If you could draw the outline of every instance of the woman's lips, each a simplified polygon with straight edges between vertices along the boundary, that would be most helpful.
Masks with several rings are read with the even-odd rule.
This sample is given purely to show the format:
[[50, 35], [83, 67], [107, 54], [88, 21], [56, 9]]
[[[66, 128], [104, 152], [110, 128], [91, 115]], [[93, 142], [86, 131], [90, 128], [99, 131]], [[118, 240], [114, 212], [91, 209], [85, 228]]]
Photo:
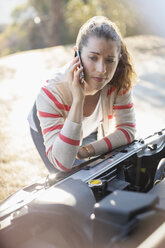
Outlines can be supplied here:
[[91, 78], [98, 82], [101, 82], [105, 80], [105, 78], [97, 77], [93, 77]]

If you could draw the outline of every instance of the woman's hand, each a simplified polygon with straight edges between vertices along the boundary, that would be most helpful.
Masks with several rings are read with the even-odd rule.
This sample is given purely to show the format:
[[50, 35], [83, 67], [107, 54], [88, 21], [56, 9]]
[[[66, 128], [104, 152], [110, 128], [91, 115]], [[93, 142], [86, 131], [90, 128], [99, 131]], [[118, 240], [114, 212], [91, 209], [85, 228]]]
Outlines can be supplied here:
[[68, 82], [69, 88], [72, 94], [73, 98], [73, 100], [70, 111], [69, 110], [68, 119], [69, 119], [73, 122], [78, 123], [82, 123], [83, 115], [83, 108], [85, 96], [85, 82], [82, 84], [80, 84], [79, 80], [81, 71], [82, 73], [83, 68], [79, 68], [80, 64], [78, 56], [77, 58], [76, 56], [70, 64], [66, 72], [66, 81]]
[[84, 101], [85, 95], [85, 82], [82, 84], [80, 84], [79, 77], [80, 79], [80, 74], [83, 70], [83, 67], [79, 68], [80, 64], [78, 56], [73, 59], [73, 60], [70, 64], [66, 72], [66, 80], [69, 84], [69, 86], [73, 96], [73, 101], [79, 102], [80, 101]]
[[77, 155], [77, 159], [84, 159], [89, 158], [89, 159], [93, 156], [95, 155], [95, 151], [92, 145], [90, 144], [87, 146], [83, 146], [79, 147], [79, 149]]

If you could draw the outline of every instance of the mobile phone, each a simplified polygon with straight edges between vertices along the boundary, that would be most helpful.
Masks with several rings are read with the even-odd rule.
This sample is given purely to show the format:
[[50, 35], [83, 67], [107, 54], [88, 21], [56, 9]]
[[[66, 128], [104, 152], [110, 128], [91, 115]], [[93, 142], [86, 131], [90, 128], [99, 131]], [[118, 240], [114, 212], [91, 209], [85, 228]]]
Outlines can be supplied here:
[[[81, 68], [82, 67], [82, 63], [80, 53], [77, 49], [77, 51], [75, 51], [75, 57], [78, 56], [79, 57], [80, 67]], [[80, 75], [80, 81], [79, 79], [80, 83], [81, 85], [84, 81], [84, 77], [85, 77], [83, 70]]]

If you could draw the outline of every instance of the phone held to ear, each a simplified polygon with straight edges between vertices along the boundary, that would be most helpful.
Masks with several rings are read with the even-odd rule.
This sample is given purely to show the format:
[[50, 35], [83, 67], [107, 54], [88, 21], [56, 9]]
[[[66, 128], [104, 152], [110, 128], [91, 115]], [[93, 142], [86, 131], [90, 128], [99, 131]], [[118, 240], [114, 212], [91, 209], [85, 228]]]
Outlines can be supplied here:
[[[75, 57], [78, 56], [79, 57], [80, 67], [81, 69], [82, 65], [81, 58], [80, 56], [80, 52], [79, 51], [75, 51]], [[84, 72], [82, 71], [80, 75], [80, 81], [79, 79], [81, 85], [84, 81]]]

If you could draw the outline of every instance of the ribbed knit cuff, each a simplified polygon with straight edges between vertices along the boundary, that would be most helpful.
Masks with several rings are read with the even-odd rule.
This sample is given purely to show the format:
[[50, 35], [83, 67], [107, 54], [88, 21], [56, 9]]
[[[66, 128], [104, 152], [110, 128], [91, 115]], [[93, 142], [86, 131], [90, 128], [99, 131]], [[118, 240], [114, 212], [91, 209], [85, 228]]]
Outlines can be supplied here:
[[[105, 137], [109, 140], [111, 147], [111, 149], [113, 149], [122, 145], [123, 145], [127, 144], [127, 140], [123, 132], [122, 132], [118, 130], [115, 131], [115, 132]], [[95, 151], [95, 155], [99, 155], [105, 153], [109, 151], [109, 148], [107, 142], [103, 139], [100, 140], [92, 143], [93, 148], [94, 146]]]

